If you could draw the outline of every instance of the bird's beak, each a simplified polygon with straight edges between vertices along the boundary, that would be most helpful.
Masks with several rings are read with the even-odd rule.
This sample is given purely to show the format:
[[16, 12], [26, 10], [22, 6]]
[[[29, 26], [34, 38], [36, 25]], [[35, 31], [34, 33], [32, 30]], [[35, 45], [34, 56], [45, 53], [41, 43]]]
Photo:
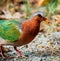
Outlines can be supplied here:
[[49, 24], [49, 20], [47, 18], [45, 21], [47, 25]]
[[47, 18], [44, 17], [44, 22], [48, 25], [50, 22]]

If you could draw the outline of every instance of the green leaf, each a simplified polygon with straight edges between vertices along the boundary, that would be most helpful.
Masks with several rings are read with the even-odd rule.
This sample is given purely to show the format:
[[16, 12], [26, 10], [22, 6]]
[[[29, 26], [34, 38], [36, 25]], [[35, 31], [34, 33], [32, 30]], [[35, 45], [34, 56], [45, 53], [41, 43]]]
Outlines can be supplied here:
[[50, 0], [50, 2], [47, 2], [46, 6], [47, 14], [48, 16], [50, 14], [51, 15], [55, 14], [57, 6], [58, 6], [58, 0]]
[[27, 4], [25, 4], [26, 8], [27, 19], [30, 15], [30, 10], [31, 10], [30, 6], [30, 2], [31, 1], [27, 0]]
[[20, 34], [20, 32], [17, 28], [17, 24], [13, 21], [5, 21], [1, 20], [3, 21], [0, 20], [0, 37], [2, 37], [4, 39], [10, 41], [8, 42], [13, 42], [17, 40], [19, 38]]

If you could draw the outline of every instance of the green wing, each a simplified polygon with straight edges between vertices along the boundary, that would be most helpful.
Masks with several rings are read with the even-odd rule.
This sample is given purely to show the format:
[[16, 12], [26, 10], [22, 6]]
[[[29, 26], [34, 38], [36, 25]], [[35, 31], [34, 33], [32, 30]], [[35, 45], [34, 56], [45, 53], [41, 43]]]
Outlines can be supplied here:
[[17, 27], [17, 23], [13, 21], [6, 21], [0, 20], [0, 37], [2, 37], [4, 39], [10, 41], [8, 42], [13, 42], [17, 40], [19, 37], [20, 33]]

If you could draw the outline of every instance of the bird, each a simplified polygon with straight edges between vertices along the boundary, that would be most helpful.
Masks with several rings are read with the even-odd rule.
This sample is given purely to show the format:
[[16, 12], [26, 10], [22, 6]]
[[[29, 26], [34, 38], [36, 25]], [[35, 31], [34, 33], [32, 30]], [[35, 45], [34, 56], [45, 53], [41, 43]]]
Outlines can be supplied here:
[[[37, 13], [37, 14], [32, 16], [30, 19], [24, 20], [22, 24], [21, 25], [21, 33], [18, 29], [18, 27], [16, 27], [16, 24], [15, 26], [13, 22], [6, 21], [8, 22], [2, 22], [4, 23], [0, 22], [1, 25], [0, 26], [1, 27], [0, 32], [0, 38], [1, 36], [4, 40], [5, 38], [5, 41], [0, 40], [1, 41], [0, 44], [0, 55], [3, 57], [1, 58], [5, 58], [8, 56], [4, 55], [3, 51], [2, 47], [3, 49], [3, 45], [12, 45], [17, 53], [19, 57], [23, 57], [22, 56], [21, 50], [20, 52], [17, 48], [18, 46], [22, 46], [27, 44], [31, 42], [38, 34], [40, 30], [40, 24], [43, 20], [44, 21], [48, 24], [49, 21], [46, 19], [48, 18], [46, 18], [39, 13]], [[4, 33], [5, 33], [5, 34], [4, 35]]]

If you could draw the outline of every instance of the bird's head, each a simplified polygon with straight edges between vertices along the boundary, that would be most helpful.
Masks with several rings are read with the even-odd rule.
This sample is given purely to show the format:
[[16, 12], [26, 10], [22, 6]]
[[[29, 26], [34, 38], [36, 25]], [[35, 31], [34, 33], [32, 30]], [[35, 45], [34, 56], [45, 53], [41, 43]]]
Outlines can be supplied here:
[[36, 21], [41, 21], [39, 22], [45, 21], [47, 25], [48, 23], [49, 25], [49, 20], [45, 17], [40, 14], [39, 14], [35, 17], [39, 19]]
[[30, 17], [34, 19], [32, 20], [35, 20], [39, 22], [39, 23], [43, 21], [45, 21], [47, 25], [49, 22], [49, 20], [45, 17], [44, 17], [40, 11], [38, 12], [36, 12]]

